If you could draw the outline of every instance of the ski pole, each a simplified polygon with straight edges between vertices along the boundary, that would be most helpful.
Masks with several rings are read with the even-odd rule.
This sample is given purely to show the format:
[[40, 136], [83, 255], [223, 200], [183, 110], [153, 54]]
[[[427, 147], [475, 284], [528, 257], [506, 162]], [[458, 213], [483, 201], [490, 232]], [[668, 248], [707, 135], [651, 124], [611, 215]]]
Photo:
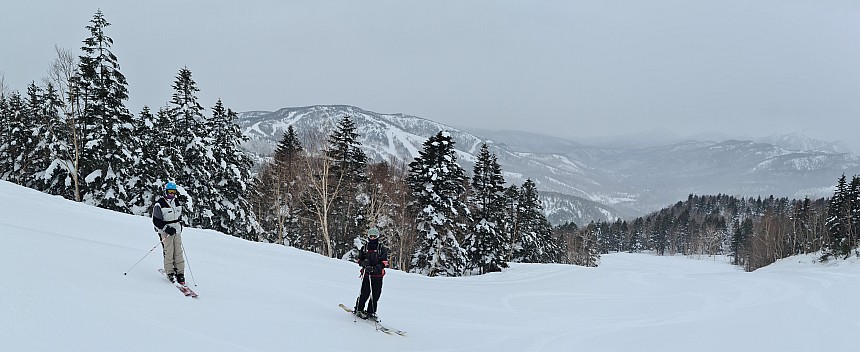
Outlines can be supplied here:
[[144, 255], [141, 259], [125, 272], [124, 271], [124, 275], [127, 275], [128, 271], [129, 272], [135, 267], [147, 256], [160, 244], [162, 244], [162, 242], [160, 239], [159, 244], [157, 244]]
[[186, 263], [188, 267], [188, 269], [192, 279], [192, 282], [196, 288], [197, 284], [196, 286], [196, 280], [194, 279], [193, 272], [190, 265], [190, 260], [189, 262], [188, 257], [185, 250], [184, 249], [184, 243], [183, 245], [180, 241], [180, 247], [185, 258]]

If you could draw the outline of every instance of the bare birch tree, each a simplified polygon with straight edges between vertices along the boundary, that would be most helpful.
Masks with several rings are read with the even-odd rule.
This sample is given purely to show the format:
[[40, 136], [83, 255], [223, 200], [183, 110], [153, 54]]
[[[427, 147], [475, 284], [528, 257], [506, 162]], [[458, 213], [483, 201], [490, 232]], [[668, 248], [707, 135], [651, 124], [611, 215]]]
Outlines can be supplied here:
[[[63, 112], [65, 120], [64, 125], [66, 129], [62, 135], [66, 136], [67, 140], [61, 151], [65, 156], [57, 160], [66, 171], [71, 179], [73, 187], [73, 196], [76, 201], [81, 202], [81, 190], [79, 176], [79, 165], [83, 150], [82, 128], [79, 124], [80, 104], [81, 93], [77, 83], [79, 82], [77, 71], [78, 65], [78, 59], [71, 51], [55, 46], [57, 56], [51, 64], [48, 70], [48, 76], [44, 79], [45, 83], [51, 83], [57, 90], [58, 94], [64, 98], [65, 102], [60, 107]], [[58, 135], [57, 131], [52, 131]]]
[[0, 72], [0, 96], [6, 96], [8, 89], [8, 87], [5, 81], [5, 73], [1, 71]]
[[[334, 257], [334, 244], [329, 225], [332, 210], [339, 194], [344, 181], [342, 173], [338, 178], [333, 177], [333, 161], [326, 157], [326, 152], [330, 146], [324, 135], [315, 135], [308, 138], [307, 156], [304, 160], [305, 164], [305, 207], [308, 214], [312, 217], [323, 243], [320, 249], [327, 257]], [[311, 154], [315, 149], [319, 154]]]
[[405, 179], [409, 169], [405, 163], [391, 158], [388, 163], [383, 162], [370, 165], [369, 169], [368, 214], [369, 223], [382, 229], [389, 251], [389, 261], [395, 269], [408, 271], [417, 235], [414, 227], [415, 219], [406, 206], [409, 201], [409, 190]]

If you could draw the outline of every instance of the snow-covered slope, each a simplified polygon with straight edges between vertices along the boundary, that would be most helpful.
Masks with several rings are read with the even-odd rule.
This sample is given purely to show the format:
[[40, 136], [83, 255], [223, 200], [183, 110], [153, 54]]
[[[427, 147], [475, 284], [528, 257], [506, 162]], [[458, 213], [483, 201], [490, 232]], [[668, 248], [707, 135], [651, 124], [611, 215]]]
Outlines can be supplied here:
[[[336, 304], [353, 302], [358, 290], [358, 273], [354, 264], [276, 245], [249, 242], [210, 231], [188, 229], [183, 236], [199, 300], [184, 297], [155, 271], [161, 264], [157, 239], [147, 218], [114, 213], [0, 182], [0, 345], [4, 351], [554, 351], [780, 351], [855, 350], [857, 343], [856, 332], [860, 330], [860, 308], [855, 299], [860, 289], [860, 263], [851, 260], [827, 264], [812, 263], [809, 258], [790, 258], [753, 273], [745, 273], [721, 259], [694, 259], [636, 254], [607, 254], [598, 268], [530, 264], [514, 265], [504, 272], [466, 278], [430, 278], [393, 270], [386, 277], [379, 313], [386, 323], [409, 332], [407, 337], [384, 335], [363, 322], [355, 323]], [[122, 275], [155, 245], [156, 249], [126, 276]]]

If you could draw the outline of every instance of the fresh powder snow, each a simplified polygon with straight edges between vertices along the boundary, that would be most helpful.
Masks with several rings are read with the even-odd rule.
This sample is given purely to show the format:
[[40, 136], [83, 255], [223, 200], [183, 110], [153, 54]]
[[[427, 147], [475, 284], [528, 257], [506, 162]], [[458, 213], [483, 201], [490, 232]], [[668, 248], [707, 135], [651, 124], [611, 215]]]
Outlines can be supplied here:
[[355, 323], [337, 304], [352, 306], [359, 291], [358, 265], [279, 245], [250, 242], [208, 230], [186, 229], [182, 235], [188, 258], [186, 276], [189, 284], [201, 297], [188, 299], [156, 271], [162, 265], [160, 245], [149, 218], [120, 214], [51, 196], [0, 181], [0, 345], [4, 351], [622, 351], [856, 351], [860, 326], [860, 262], [854, 259], [817, 263], [814, 256], [791, 257], [749, 274], [727, 263], [726, 258], [692, 258], [619, 253], [604, 255], [598, 268], [552, 264], [514, 264], [503, 272], [471, 277], [433, 278], [388, 269], [378, 313], [385, 324], [408, 332], [408, 336], [385, 335], [366, 322]]

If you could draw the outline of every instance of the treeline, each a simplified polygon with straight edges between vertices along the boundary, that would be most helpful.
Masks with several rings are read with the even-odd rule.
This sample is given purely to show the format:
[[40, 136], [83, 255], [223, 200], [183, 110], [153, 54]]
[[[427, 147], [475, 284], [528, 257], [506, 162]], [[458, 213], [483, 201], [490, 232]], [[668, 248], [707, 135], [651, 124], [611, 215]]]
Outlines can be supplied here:
[[846, 258], [851, 255], [860, 255], [857, 250], [860, 230], [860, 179], [856, 175], [849, 184], [844, 174], [838, 181], [833, 198], [805, 199], [801, 200], [782, 198], [742, 198], [726, 195], [706, 196], [690, 195], [687, 200], [631, 221], [599, 222], [590, 224], [583, 229], [595, 238], [599, 253], [653, 251], [660, 255], [730, 255], [735, 265], [739, 265], [750, 271], [766, 266], [780, 259], [799, 254], [822, 253], [821, 259]]
[[350, 258], [369, 226], [381, 227], [396, 268], [433, 276], [454, 276], [492, 272], [506, 267], [508, 262], [572, 263], [595, 266], [598, 258], [577, 254], [570, 236], [557, 235], [544, 217], [534, 181], [507, 188], [495, 156], [484, 146], [469, 179], [458, 163], [450, 135], [442, 131], [427, 140], [419, 157], [407, 165], [395, 162], [369, 163], [359, 145], [354, 124], [346, 115], [329, 135], [318, 131], [300, 131], [302, 138], [290, 127], [279, 145], [272, 162], [261, 165], [255, 174], [250, 157], [238, 148], [245, 139], [235, 121], [237, 114], [217, 101], [207, 116], [195, 93], [200, 92], [188, 68], [180, 69], [172, 86], [174, 92], [170, 100], [155, 111], [145, 106], [136, 117], [124, 106], [128, 98], [127, 83], [112, 48], [113, 40], [104, 31], [110, 25], [99, 10], [86, 28], [90, 31], [78, 56], [60, 48], [42, 84], [30, 83], [25, 94], [0, 89], [0, 179], [114, 211], [146, 216], [166, 181], [175, 181], [188, 207], [189, 226], [211, 229], [246, 239], [284, 244], [338, 258]]

